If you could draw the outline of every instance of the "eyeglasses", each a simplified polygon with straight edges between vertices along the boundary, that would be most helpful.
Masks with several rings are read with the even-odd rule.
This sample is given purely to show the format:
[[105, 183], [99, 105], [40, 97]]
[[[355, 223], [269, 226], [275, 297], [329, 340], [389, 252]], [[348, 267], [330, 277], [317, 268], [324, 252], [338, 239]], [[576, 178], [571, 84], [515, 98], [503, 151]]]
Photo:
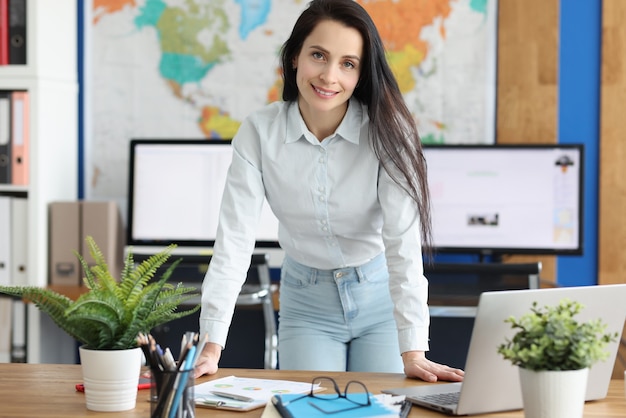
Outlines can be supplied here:
[[[289, 401], [290, 404], [305, 398], [310, 398], [321, 401], [336, 401], [342, 399], [348, 402], [334, 403], [329, 407], [321, 402], [309, 401], [309, 404], [320, 411], [326, 414], [332, 414], [360, 408], [371, 405], [368, 388], [362, 382], [356, 381], [349, 381], [346, 385], [343, 393], [334, 379], [325, 376], [321, 376], [313, 379], [310, 393]], [[335, 393], [329, 393], [317, 394], [315, 391], [316, 385], [322, 386], [325, 383], [331, 385]]]

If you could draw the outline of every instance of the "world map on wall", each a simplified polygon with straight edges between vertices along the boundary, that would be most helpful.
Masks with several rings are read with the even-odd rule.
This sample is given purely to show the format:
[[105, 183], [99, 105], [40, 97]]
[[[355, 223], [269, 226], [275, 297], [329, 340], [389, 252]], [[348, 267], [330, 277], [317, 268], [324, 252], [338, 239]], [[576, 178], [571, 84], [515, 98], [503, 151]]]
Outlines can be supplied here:
[[[85, 178], [87, 198], [123, 199], [126, 194], [128, 167], [128, 142], [133, 138], [232, 138], [245, 117], [253, 111], [272, 101], [280, 100], [282, 83], [278, 55], [297, 18], [307, 5], [309, 0], [93, 0], [85, 13]], [[495, 119], [496, 0], [357, 0], [371, 15], [385, 43], [387, 57], [406, 101], [416, 120], [423, 143], [493, 143]]]

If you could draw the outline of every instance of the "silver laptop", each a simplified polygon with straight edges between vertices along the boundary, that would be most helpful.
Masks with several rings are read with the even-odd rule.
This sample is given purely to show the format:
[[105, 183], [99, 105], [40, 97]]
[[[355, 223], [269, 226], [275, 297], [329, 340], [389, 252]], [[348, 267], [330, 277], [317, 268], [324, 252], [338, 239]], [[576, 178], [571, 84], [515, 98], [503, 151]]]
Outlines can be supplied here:
[[[485, 292], [480, 296], [465, 367], [465, 377], [463, 383], [420, 384], [412, 387], [387, 389], [382, 392], [397, 395], [404, 395], [417, 405], [452, 415], [469, 415], [519, 409], [523, 408], [517, 367], [501, 357], [497, 352], [497, 346], [512, 336], [514, 332], [504, 320], [512, 315], [518, 317], [530, 311], [533, 301], [537, 301], [539, 306], [557, 304], [563, 297], [578, 301], [585, 306], [577, 317], [579, 321], [601, 318], [607, 325], [607, 332], [616, 332], [621, 336], [626, 318], [626, 284]], [[594, 364], [590, 370], [585, 400], [594, 400], [606, 397], [619, 345], [619, 340], [607, 346], [611, 354], [606, 361]], [[442, 398], [446, 400], [436, 401]]]

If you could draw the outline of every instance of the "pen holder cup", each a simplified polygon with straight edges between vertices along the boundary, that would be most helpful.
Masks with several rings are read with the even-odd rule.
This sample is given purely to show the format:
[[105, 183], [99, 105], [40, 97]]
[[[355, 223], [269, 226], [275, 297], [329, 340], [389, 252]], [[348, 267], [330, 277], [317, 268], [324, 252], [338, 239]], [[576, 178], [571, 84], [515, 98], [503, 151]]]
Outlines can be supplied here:
[[194, 384], [195, 386], [194, 369], [188, 370], [164, 371], [152, 371], [152, 381], [150, 397], [151, 407], [151, 418], [195, 418]]

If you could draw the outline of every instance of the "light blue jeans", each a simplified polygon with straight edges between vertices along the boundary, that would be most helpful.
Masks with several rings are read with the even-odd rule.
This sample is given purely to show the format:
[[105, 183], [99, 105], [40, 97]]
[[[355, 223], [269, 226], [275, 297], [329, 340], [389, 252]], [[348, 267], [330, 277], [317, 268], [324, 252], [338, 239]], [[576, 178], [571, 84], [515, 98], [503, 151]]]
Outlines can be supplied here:
[[399, 350], [396, 325], [393, 315], [393, 305], [389, 294], [388, 283], [389, 279], [384, 253], [363, 265], [355, 268], [344, 268], [333, 270], [319, 270], [305, 266], [286, 256], [281, 271], [279, 327], [279, 369], [287, 370], [388, 372], [403, 373], [403, 365]]

